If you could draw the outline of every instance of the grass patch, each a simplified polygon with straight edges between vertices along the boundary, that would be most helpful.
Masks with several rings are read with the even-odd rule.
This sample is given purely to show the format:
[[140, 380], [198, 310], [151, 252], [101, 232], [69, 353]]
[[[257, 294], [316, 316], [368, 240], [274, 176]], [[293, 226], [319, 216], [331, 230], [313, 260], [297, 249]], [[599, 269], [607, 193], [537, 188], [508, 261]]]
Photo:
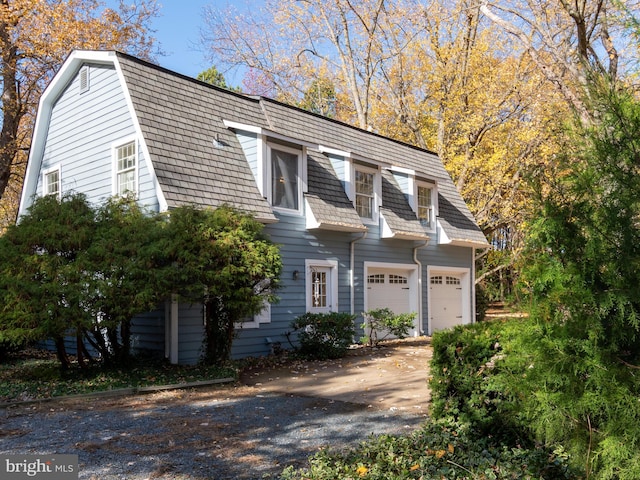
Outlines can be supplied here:
[[0, 403], [46, 399], [61, 396], [92, 393], [117, 389], [169, 385], [224, 378], [238, 378], [238, 369], [233, 365], [221, 366], [193, 365], [195, 366], [172, 365], [165, 362], [147, 359], [134, 359], [128, 367], [107, 368], [103, 366], [93, 366], [85, 370], [75, 369], [64, 372], [53, 354], [47, 352], [30, 349], [10, 356], [0, 366]]

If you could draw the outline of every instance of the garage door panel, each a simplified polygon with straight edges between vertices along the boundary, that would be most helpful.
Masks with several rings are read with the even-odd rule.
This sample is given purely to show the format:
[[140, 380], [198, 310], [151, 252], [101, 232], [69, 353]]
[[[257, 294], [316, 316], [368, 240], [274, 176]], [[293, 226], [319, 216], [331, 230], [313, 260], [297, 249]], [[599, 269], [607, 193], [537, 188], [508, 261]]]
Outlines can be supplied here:
[[430, 275], [430, 296], [431, 306], [430, 310], [431, 314], [430, 318], [431, 322], [430, 328], [431, 332], [443, 329], [450, 328], [463, 322], [462, 303], [462, 295], [461, 276], [450, 274], [441, 274], [439, 273]]
[[409, 280], [409, 273], [405, 270], [369, 268], [367, 278], [367, 302], [366, 311], [382, 308], [388, 308], [396, 314], [407, 313], [412, 312], [410, 295], [411, 291]]

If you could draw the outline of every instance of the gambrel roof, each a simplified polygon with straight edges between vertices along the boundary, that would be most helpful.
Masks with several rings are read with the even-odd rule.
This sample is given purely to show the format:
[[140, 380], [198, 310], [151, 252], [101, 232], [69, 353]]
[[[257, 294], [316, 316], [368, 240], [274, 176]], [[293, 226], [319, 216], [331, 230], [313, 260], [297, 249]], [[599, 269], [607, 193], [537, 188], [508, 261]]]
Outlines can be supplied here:
[[[219, 88], [119, 52], [73, 52], [63, 69], [77, 71], [84, 62], [113, 63], [118, 71], [142, 136], [147, 147], [164, 209], [189, 204], [212, 207], [229, 204], [253, 213], [265, 223], [278, 221], [270, 205], [261, 193], [236, 133], [229, 125], [248, 125], [255, 131], [274, 138], [282, 138], [306, 147], [308, 187], [305, 197], [317, 225], [324, 229], [355, 232], [367, 230], [354, 208], [324, 151], [340, 152], [356, 161], [371, 162], [382, 167], [382, 214], [388, 226], [398, 238], [420, 239], [429, 238], [387, 167], [398, 167], [413, 171], [419, 176], [436, 181], [439, 198], [439, 224], [449, 242], [474, 246], [488, 246], [484, 236], [437, 155], [431, 152], [269, 99], [244, 95]], [[37, 136], [42, 134], [35, 125], [34, 144], [38, 150]], [[32, 181], [28, 170], [25, 186]], [[46, 106], [41, 105], [41, 110], [46, 116]], [[54, 85], [48, 89], [62, 88]], [[65, 78], [56, 80], [62, 84]]]

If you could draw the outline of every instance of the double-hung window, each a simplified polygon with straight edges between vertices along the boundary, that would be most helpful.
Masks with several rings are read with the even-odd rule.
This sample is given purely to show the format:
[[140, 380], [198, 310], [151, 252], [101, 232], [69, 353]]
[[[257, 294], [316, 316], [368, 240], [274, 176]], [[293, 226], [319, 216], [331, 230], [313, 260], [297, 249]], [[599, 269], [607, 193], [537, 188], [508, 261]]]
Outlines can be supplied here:
[[45, 171], [43, 175], [43, 195], [54, 195], [59, 199], [61, 195], [61, 179], [60, 170], [59, 166], [52, 169]]
[[130, 193], [137, 194], [137, 159], [136, 142], [132, 141], [125, 144], [115, 147], [115, 195], [124, 196]]
[[435, 198], [436, 191], [435, 184], [426, 183], [417, 183], [416, 192], [416, 211], [418, 219], [423, 226], [428, 229], [435, 229]]
[[301, 195], [301, 185], [302, 151], [288, 148], [283, 146], [271, 146], [269, 149], [270, 154], [271, 174], [270, 188], [271, 202], [272, 206], [282, 209], [296, 211], [300, 211]]
[[417, 212], [418, 218], [423, 226], [430, 228], [433, 220], [432, 195], [432, 189], [425, 186], [417, 186]]
[[354, 174], [355, 196], [355, 208], [360, 217], [365, 220], [375, 221], [377, 213], [376, 197], [377, 183], [377, 173], [375, 170], [363, 168], [356, 168]]

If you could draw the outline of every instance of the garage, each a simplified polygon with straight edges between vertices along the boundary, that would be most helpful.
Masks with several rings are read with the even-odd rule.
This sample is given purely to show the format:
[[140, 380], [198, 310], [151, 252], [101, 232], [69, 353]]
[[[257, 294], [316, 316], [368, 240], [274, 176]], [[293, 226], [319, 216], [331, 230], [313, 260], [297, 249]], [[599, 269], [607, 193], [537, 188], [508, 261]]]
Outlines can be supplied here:
[[450, 328], [462, 324], [469, 323], [468, 274], [462, 271], [438, 271], [434, 270], [429, 272], [429, 329], [430, 333], [439, 330]]
[[[381, 308], [388, 308], [397, 314], [415, 312], [417, 311], [416, 292], [417, 294], [415, 268], [396, 268], [370, 267], [366, 269], [366, 311]], [[410, 333], [410, 335], [416, 335], [415, 327]]]

